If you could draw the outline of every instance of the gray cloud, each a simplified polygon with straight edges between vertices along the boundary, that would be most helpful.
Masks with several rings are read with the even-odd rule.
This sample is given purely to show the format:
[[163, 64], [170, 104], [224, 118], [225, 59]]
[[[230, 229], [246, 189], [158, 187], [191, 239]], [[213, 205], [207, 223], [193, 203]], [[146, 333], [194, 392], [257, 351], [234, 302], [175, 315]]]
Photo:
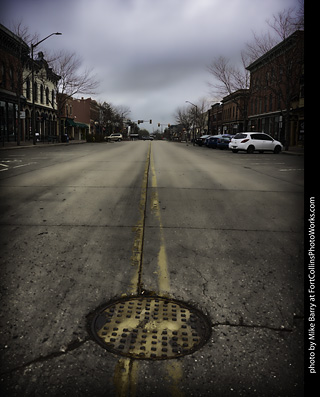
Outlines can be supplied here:
[[3, 0], [1, 22], [10, 28], [10, 22], [22, 20], [32, 33], [36, 31], [41, 39], [54, 31], [61, 31], [64, 35], [51, 38], [45, 44], [44, 49], [51, 50], [66, 49], [78, 53], [86, 66], [94, 69], [100, 81], [97, 99], [109, 101], [116, 105], [130, 106], [132, 119], [151, 118], [156, 122], [174, 122], [173, 115], [177, 107], [185, 105], [185, 99], [194, 102], [208, 95], [207, 81], [211, 79], [206, 67], [215, 56], [224, 55], [236, 58], [247, 42], [252, 38], [252, 31], [260, 32], [267, 29], [266, 20], [286, 8], [297, 6], [298, 0], [114, 0]]

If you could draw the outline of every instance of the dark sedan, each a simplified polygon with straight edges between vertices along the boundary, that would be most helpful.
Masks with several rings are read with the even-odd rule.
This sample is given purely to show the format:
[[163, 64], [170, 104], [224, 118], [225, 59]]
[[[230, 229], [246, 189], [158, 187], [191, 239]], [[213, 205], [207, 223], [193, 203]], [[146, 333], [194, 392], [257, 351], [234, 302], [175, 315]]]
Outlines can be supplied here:
[[229, 137], [221, 137], [223, 138], [219, 138], [217, 144], [217, 148], [222, 149], [229, 149], [229, 143], [231, 142], [231, 138]]
[[217, 148], [217, 144], [220, 138], [218, 137], [217, 137], [212, 136], [208, 138], [206, 142], [206, 146], [210, 148]]
[[200, 146], [204, 145], [206, 140], [210, 135], [203, 135], [195, 139], [195, 143]]

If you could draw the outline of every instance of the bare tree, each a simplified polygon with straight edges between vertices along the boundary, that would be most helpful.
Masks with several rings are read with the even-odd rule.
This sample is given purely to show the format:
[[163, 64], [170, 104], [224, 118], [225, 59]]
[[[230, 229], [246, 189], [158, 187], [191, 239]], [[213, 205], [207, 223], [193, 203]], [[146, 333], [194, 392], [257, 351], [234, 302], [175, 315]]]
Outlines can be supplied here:
[[250, 73], [246, 70], [247, 60], [246, 55], [243, 51], [241, 54], [241, 65], [236, 65], [232, 64], [228, 58], [220, 56], [215, 58], [211, 64], [207, 68], [210, 74], [215, 78], [214, 82], [209, 84], [213, 89], [213, 93], [222, 96], [230, 95], [232, 93], [238, 90], [248, 89], [250, 82]]
[[36, 33], [31, 34], [28, 27], [24, 25], [22, 20], [18, 20], [20, 21], [15, 21], [12, 23], [11, 30], [26, 43], [30, 46], [32, 42], [36, 42], [39, 41], [39, 35]]
[[189, 107], [187, 107], [182, 108], [177, 108], [177, 109], [174, 116], [177, 123], [181, 125], [182, 127], [182, 131], [184, 128], [187, 134], [187, 138], [190, 134], [190, 129], [191, 129], [194, 118], [194, 117]]
[[250, 72], [246, 69], [247, 61], [247, 56], [245, 52], [241, 52], [241, 61], [238, 65], [231, 64], [230, 60], [225, 57], [220, 56], [214, 59], [212, 63], [208, 67], [208, 71], [214, 78], [214, 83], [209, 83], [213, 89], [214, 96], [220, 95], [222, 98], [238, 92], [238, 95], [233, 95], [232, 100], [237, 106], [240, 113], [240, 117], [243, 121], [245, 130], [247, 125], [249, 99], [250, 81]]
[[[209, 106], [208, 102], [207, 100], [203, 98], [197, 104], [197, 118], [196, 122], [200, 133], [202, 133], [206, 130], [208, 118], [208, 113], [207, 113]], [[195, 110], [194, 108], [193, 111]]]
[[[58, 119], [60, 119], [68, 99], [76, 95], [83, 94], [93, 94], [98, 86], [98, 82], [90, 69], [82, 69], [82, 60], [74, 53], [66, 51], [60, 51], [60, 52], [53, 54], [48, 58], [48, 62], [52, 67], [55, 72], [60, 78], [57, 87], [57, 107]], [[59, 128], [61, 127], [59, 122]], [[60, 137], [62, 132], [60, 131]]]
[[266, 33], [258, 35], [255, 31], [253, 34], [253, 40], [247, 43], [246, 46], [245, 53], [248, 58], [248, 61], [251, 63], [265, 54], [281, 42], [285, 40], [297, 30], [303, 30], [304, 24], [303, 0], [300, 0], [300, 6], [298, 10], [290, 8], [273, 15], [272, 19], [266, 21], [270, 29]]
[[61, 51], [58, 53], [54, 54], [48, 59], [48, 63], [52, 66], [56, 74], [60, 75], [60, 79], [58, 85], [58, 92], [67, 96], [68, 98], [78, 94], [93, 94], [95, 91], [98, 85], [96, 78], [92, 75], [92, 71], [88, 69], [81, 70], [82, 61], [77, 54], [66, 51]]

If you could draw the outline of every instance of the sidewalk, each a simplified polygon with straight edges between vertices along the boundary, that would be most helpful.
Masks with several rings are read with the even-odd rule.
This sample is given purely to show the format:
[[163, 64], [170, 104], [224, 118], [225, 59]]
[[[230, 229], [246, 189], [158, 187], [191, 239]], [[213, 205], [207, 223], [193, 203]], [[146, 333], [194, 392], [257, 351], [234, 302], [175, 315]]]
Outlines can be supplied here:
[[304, 156], [304, 147], [298, 146], [291, 146], [288, 151], [283, 150], [281, 153], [286, 154], [293, 155]]
[[19, 146], [18, 144], [17, 146], [17, 142], [1, 142], [0, 145], [0, 150], [13, 149], [18, 149], [34, 147], [48, 147], [53, 146], [70, 145], [86, 143], [86, 140], [70, 140], [67, 144], [67, 142], [58, 143], [40, 142], [36, 142], [36, 145], [34, 145], [32, 140], [29, 141], [21, 141]]

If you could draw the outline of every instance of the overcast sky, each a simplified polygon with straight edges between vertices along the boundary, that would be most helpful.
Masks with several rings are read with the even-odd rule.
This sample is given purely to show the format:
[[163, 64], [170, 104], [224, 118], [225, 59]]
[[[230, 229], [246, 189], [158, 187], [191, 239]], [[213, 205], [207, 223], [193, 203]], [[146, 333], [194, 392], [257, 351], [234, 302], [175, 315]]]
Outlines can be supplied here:
[[46, 41], [41, 48], [44, 52], [63, 49], [78, 53], [83, 61], [83, 66], [93, 69], [99, 81], [99, 86], [95, 94], [83, 95], [101, 101], [106, 101], [116, 106], [121, 105], [129, 107], [131, 111], [129, 118], [133, 120], [153, 120], [153, 125], [143, 124], [139, 126], [157, 129], [157, 122], [175, 124], [174, 114], [177, 108], [187, 106], [185, 100], [197, 104], [203, 97], [215, 104], [217, 98], [210, 94], [209, 81], [213, 81], [206, 68], [216, 56], [223, 55], [236, 60], [247, 42], [253, 39], [253, 32], [261, 33], [267, 30], [266, 20], [271, 18], [280, 11], [298, 6], [298, 0], [1, 0], [1, 10], [0, 23], [11, 29], [13, 22], [22, 21], [23, 25], [28, 26], [30, 34], [37, 33], [40, 40], [53, 32], [62, 32], [62, 36], [53, 36]]

